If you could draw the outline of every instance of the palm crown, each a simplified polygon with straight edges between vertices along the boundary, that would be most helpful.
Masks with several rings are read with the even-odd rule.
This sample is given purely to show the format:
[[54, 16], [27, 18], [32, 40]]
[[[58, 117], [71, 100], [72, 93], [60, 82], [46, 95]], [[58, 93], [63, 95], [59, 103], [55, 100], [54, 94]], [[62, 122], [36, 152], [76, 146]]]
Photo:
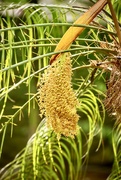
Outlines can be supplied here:
[[[75, 7], [68, 5], [29, 5], [1, 5], [1, 12], [1, 39], [0, 52], [1, 56], [0, 85], [1, 90], [0, 101], [2, 109], [0, 113], [2, 138], [0, 152], [2, 153], [7, 128], [11, 126], [11, 134], [12, 136], [14, 127], [17, 123], [16, 119], [22, 120], [22, 114], [27, 112], [32, 123], [38, 124], [36, 118], [39, 113], [39, 108], [41, 111], [41, 121], [32, 137], [29, 140], [25, 148], [17, 155], [13, 161], [1, 170], [1, 179], [64, 179], [68, 180], [79, 179], [84, 176], [82, 169], [85, 163], [88, 158], [90, 149], [93, 143], [95, 136], [98, 136], [98, 141], [97, 150], [100, 148], [103, 137], [103, 130], [105, 118], [105, 112], [107, 109], [110, 115], [115, 114], [116, 120], [112, 138], [114, 153], [114, 167], [108, 179], [120, 179], [120, 98], [120, 71], [121, 67], [120, 62], [120, 24], [115, 18], [115, 14], [111, 16], [109, 12], [108, 7], [113, 11], [110, 1], [99, 0], [105, 4], [101, 8], [108, 2], [108, 4], [99, 15], [96, 14], [95, 20], [87, 18], [85, 23], [76, 23], [73, 25], [67, 19], [69, 13], [69, 18], [74, 22], [80, 14], [87, 10], [82, 7]], [[68, 28], [73, 26], [79, 29], [81, 35], [73, 39], [72, 34], [66, 35], [67, 39], [61, 38]], [[16, 102], [16, 98], [13, 95], [15, 91], [19, 91], [19, 87], [21, 90], [21, 95], [24, 97], [23, 87], [27, 95], [20, 104]], [[15, 8], [21, 13], [19, 18], [9, 16], [9, 10], [13, 11]], [[35, 105], [38, 111], [33, 116], [31, 115]], [[109, 77], [107, 84], [107, 92], [104, 77]], [[7, 106], [10, 101], [9, 113], [7, 113]], [[84, 145], [83, 137], [87, 141]], [[69, 38], [70, 44], [66, 45]], [[56, 117], [62, 117], [58, 120], [57, 122]], [[75, 108], [77, 104], [77, 115]], [[59, 97], [62, 101], [57, 101]], [[76, 127], [78, 118], [78, 128]], [[87, 128], [83, 128], [85, 123]], [[72, 137], [66, 137], [70, 135], [71, 133]], [[83, 33], [80, 29], [84, 30]], [[70, 128], [69, 132], [66, 131]]]

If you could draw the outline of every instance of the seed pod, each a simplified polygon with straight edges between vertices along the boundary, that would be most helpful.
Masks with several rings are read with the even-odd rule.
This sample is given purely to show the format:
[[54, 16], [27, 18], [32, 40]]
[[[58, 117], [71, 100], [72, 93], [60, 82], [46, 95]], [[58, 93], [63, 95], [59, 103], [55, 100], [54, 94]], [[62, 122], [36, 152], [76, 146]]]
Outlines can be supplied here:
[[107, 90], [106, 94], [105, 105], [110, 114], [116, 114], [116, 117], [118, 121], [121, 121], [121, 66], [118, 60], [114, 63], [116, 64], [113, 64], [111, 73], [109, 81], [107, 84]]

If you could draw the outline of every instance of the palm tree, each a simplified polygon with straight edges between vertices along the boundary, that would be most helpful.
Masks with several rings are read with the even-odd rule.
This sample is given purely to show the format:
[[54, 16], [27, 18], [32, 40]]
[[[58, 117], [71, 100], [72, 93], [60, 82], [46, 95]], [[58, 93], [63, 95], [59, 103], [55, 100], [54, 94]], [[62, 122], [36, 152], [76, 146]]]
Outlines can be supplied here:
[[[120, 26], [116, 18], [112, 5], [109, 0], [99, 0], [92, 8], [87, 11], [87, 8], [67, 5], [54, 5], [28, 4], [24, 5], [18, 4], [14, 4], [10, 5], [6, 4], [1, 4], [1, 38], [0, 53], [1, 57], [0, 84], [1, 93], [0, 98], [1, 110], [0, 114], [2, 139], [0, 149], [1, 157], [6, 133], [8, 128], [11, 127], [11, 137], [17, 123], [16, 119], [22, 120], [24, 114], [28, 114], [30, 120], [29, 127], [31, 134], [35, 131], [25, 147], [15, 158], [12, 162], [5, 166], [1, 171], [1, 179], [7, 180], [10, 179], [49, 179], [76, 180], [84, 178], [86, 171], [82, 169], [85, 167], [89, 157], [89, 153], [95, 137], [98, 137], [98, 144], [96, 148], [98, 152], [103, 140], [103, 130], [105, 119], [105, 112], [108, 111], [110, 115], [115, 115], [116, 122], [112, 130], [112, 144], [114, 152], [114, 165], [111, 173], [108, 179], [120, 179], [121, 174], [120, 165], [120, 73], [120, 47], [121, 43]], [[22, 105], [17, 99], [13, 94], [19, 94], [23, 98]], [[66, 67], [65, 62], [71, 58], [72, 60], [71, 65], [68, 61]], [[60, 117], [60, 113], [63, 118], [57, 121], [55, 117]], [[84, 13], [84, 15], [76, 21], [77, 17]], [[53, 87], [58, 87], [59, 79], [61, 79], [58, 89]], [[66, 123], [70, 115], [71, 121]], [[40, 109], [41, 117], [38, 116], [39, 112], [38, 109]], [[60, 75], [56, 82], [53, 80]], [[109, 78], [106, 84], [106, 77]], [[41, 121], [38, 126], [38, 119]], [[60, 95], [64, 95], [59, 100]], [[57, 106], [59, 101], [61, 106]], [[72, 20], [69, 23], [68, 18]], [[71, 77], [72, 71], [74, 76]], [[108, 6], [104, 7], [108, 2]], [[101, 10], [101, 14], [97, 15]], [[103, 87], [99, 86], [99, 82]], [[53, 108], [55, 110], [53, 115]], [[110, 8], [111, 14], [109, 13]], [[73, 20], [74, 24], [71, 23]]]

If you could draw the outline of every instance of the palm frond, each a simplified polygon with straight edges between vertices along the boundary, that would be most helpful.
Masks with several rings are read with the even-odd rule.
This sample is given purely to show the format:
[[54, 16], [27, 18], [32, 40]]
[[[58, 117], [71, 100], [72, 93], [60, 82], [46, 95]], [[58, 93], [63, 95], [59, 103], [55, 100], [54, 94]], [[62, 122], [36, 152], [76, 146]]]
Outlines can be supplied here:
[[75, 139], [62, 137], [58, 141], [56, 134], [52, 131], [47, 128], [45, 120], [43, 120], [38, 127], [35, 133], [30, 139], [27, 144], [24, 150], [17, 155], [15, 159], [11, 163], [1, 170], [1, 180], [4, 179], [29, 179], [62, 179], [74, 179], [72, 178], [78, 179], [80, 175], [80, 168], [82, 163], [81, 159], [82, 155], [81, 132], [79, 131], [78, 135]]
[[113, 131], [112, 141], [114, 153], [114, 165], [113, 163], [112, 171], [110, 175], [107, 180], [119, 180], [121, 177], [121, 165], [120, 167], [121, 159], [121, 150], [120, 152], [121, 144], [121, 124], [117, 124], [117, 122]]

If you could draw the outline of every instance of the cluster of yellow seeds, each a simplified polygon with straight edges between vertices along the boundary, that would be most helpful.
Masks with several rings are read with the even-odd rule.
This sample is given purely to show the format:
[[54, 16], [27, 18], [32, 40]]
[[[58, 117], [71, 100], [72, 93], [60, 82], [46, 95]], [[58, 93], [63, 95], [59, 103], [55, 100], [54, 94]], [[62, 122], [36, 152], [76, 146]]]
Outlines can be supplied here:
[[77, 114], [76, 109], [78, 102], [77, 98], [73, 90], [71, 82], [72, 70], [70, 56], [69, 52], [64, 54], [60, 55], [59, 59], [56, 60], [47, 70], [46, 75], [45, 73], [41, 82], [40, 91], [39, 105], [40, 107], [40, 114], [41, 116], [45, 116], [47, 120], [47, 125], [50, 127], [59, 135], [64, 134], [62, 135], [73, 137], [76, 135], [78, 126], [77, 125], [77, 124], [79, 117]]

